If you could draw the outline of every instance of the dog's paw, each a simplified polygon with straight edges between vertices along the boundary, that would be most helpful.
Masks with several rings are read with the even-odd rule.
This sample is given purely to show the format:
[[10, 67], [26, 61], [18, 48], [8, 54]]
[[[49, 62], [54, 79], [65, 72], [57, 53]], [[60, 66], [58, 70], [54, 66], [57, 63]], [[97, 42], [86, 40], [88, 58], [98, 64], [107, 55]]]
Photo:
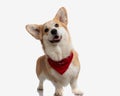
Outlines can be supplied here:
[[73, 95], [79, 96], [83, 96], [83, 91], [82, 93], [79, 89], [75, 88], [77, 89], [73, 89], [72, 92], [75, 94]]
[[63, 96], [63, 89], [56, 89], [56, 91], [54, 95], [55, 96]]

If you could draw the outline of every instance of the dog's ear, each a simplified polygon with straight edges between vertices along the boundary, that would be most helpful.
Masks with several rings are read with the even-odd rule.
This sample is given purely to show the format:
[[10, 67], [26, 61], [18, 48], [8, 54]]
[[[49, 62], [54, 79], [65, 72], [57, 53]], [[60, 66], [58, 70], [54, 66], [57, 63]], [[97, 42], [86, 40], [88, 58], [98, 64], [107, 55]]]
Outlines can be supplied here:
[[32, 24], [28, 24], [27, 26], [26, 24], [26, 29], [31, 35], [37, 39], [42, 40], [42, 25]]
[[67, 12], [65, 8], [63, 7], [61, 7], [58, 11], [54, 19], [57, 19], [61, 22], [67, 25], [68, 21]]

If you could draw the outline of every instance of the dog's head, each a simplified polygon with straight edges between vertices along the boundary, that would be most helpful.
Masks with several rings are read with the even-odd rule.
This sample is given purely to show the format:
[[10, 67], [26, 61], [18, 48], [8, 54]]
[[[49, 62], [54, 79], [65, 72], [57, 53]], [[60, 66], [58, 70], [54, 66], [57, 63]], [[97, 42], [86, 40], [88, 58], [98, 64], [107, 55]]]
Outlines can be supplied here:
[[29, 33], [34, 37], [39, 40], [44, 44], [48, 44], [55, 45], [59, 44], [61, 42], [66, 42], [70, 40], [69, 35], [67, 28], [67, 25], [68, 21], [66, 9], [62, 7], [62, 8], [59, 9], [56, 15], [53, 20], [51, 20], [41, 25], [33, 24], [26, 25], [26, 28]]

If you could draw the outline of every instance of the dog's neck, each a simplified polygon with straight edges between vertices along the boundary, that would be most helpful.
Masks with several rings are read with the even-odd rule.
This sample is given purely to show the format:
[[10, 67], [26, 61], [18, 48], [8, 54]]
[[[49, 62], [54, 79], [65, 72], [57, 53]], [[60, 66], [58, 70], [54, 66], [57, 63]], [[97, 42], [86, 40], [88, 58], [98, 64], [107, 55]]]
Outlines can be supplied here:
[[45, 50], [44, 48], [46, 55], [48, 55], [52, 60], [56, 61], [59, 61], [69, 56], [70, 55], [73, 48], [71, 43], [67, 44], [69, 43], [65, 42], [64, 43], [60, 43], [54, 46], [50, 44], [46, 45], [45, 46]]

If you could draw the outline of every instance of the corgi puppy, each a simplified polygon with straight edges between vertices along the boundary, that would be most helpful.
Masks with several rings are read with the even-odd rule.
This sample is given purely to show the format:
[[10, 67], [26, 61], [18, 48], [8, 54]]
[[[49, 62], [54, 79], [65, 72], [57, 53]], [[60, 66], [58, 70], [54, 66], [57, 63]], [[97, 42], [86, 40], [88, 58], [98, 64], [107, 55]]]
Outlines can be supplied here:
[[67, 27], [68, 21], [67, 13], [65, 8], [63, 7], [61, 7], [58, 11], [55, 17], [51, 20], [45, 23], [40, 25], [34, 24], [30, 24], [26, 25], [26, 29], [32, 36], [38, 40], [40, 40], [44, 51], [45, 55], [42, 56], [38, 58], [36, 68], [36, 73], [38, 78], [40, 82], [39, 83], [38, 90], [43, 90], [43, 83], [45, 79], [47, 79], [51, 81], [55, 87], [55, 96], [62, 96], [63, 94], [63, 87], [69, 84], [70, 84], [71, 88], [73, 93], [77, 95], [82, 95], [82, 92], [78, 89], [77, 84], [78, 75], [80, 70], [80, 64], [77, 52], [74, 49], [72, 45], [70, 35]]

